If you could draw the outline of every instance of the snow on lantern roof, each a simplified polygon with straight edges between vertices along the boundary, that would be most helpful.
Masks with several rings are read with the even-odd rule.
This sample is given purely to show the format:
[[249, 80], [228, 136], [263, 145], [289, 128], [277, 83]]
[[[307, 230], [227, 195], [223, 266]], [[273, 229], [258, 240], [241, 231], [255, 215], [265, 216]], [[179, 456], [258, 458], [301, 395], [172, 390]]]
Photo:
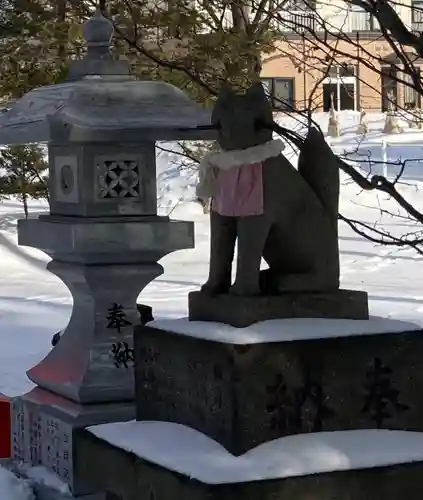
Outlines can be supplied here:
[[129, 65], [124, 61], [114, 61], [110, 53], [110, 43], [113, 33], [113, 24], [98, 11], [85, 23], [83, 31], [88, 53], [83, 60], [71, 62], [68, 80], [64, 83], [37, 88], [29, 92], [0, 114], [0, 145], [51, 141], [101, 141], [137, 142], [149, 140], [214, 139], [214, 132], [210, 126], [210, 112], [198, 106], [178, 88], [161, 81], [139, 81], [129, 74]]

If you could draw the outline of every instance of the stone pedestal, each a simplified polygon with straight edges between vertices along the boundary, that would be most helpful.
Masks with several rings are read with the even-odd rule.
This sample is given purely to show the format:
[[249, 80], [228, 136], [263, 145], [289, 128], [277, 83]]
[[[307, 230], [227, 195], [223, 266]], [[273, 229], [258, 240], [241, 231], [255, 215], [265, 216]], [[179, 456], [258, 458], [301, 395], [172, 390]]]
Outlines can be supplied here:
[[239, 328], [247, 327], [256, 322], [284, 318], [333, 318], [356, 319], [368, 319], [368, 297], [366, 292], [349, 290], [337, 290], [328, 292], [292, 292], [274, 296], [242, 297], [228, 294], [212, 295], [199, 291], [189, 293], [189, 320], [194, 321], [211, 321], [224, 323]]
[[338, 122], [334, 120], [335, 121], [329, 121], [328, 128], [327, 136], [330, 137], [339, 137], [340, 135], [340, 126]]
[[[12, 405], [12, 450], [15, 461], [24, 463], [30, 466], [42, 465], [53, 471], [58, 477], [68, 484], [76, 497], [94, 492], [89, 485], [84, 484], [83, 478], [79, 477], [75, 469], [75, 464], [77, 449], [75, 439], [76, 430], [87, 426], [110, 422], [126, 421], [134, 418], [135, 410], [133, 402], [129, 402], [83, 405], [76, 403], [39, 388], [35, 388], [25, 395], [14, 399]], [[91, 467], [95, 468], [97, 464], [93, 463]]]
[[363, 135], [367, 134], [369, 130], [368, 127], [367, 123], [359, 123], [358, 127], [357, 128], [357, 132], [355, 132], [359, 135]]
[[360, 120], [359, 124], [357, 128], [357, 134], [362, 135], [368, 134], [369, 130], [367, 119], [367, 116], [365, 112], [366, 111], [361, 111], [360, 116]]
[[125, 342], [132, 349], [133, 327], [140, 323], [136, 300], [141, 290], [164, 271], [156, 261], [171, 251], [193, 245], [193, 224], [189, 222], [170, 221], [166, 218], [152, 220], [112, 221], [87, 221], [47, 216], [38, 220], [19, 220], [19, 244], [34, 246], [53, 256], [53, 260], [48, 264], [48, 269], [61, 278], [71, 291], [74, 301], [71, 319], [59, 343], [46, 358], [28, 372], [28, 377], [39, 386], [80, 403], [97, 403], [129, 400], [133, 399], [133, 378], [131, 372], [116, 364], [116, 345], [122, 351]]
[[327, 135], [329, 137], [339, 137], [340, 135], [340, 126], [339, 121], [336, 115], [335, 110], [333, 106], [333, 101], [332, 104], [331, 108], [329, 112], [328, 128]]
[[[173, 472], [166, 468], [144, 459], [95, 437], [88, 431], [84, 430], [77, 433], [76, 441], [78, 450], [77, 471], [93, 488], [115, 494], [119, 500], [163, 499], [180, 500], [345, 500], [420, 500], [423, 489], [423, 462], [403, 463], [388, 466], [301, 475], [297, 477], [289, 477], [222, 484], [207, 483], [198, 479]], [[303, 457], [304, 462], [309, 457]], [[97, 467], [91, 467], [94, 462]]]
[[416, 325], [390, 320], [303, 320], [278, 320], [259, 323], [243, 330], [215, 323], [190, 322], [186, 320], [176, 321], [157, 321], [135, 329], [135, 372], [137, 420], [169, 421], [185, 425], [202, 432], [220, 443], [233, 454], [238, 455], [263, 442], [290, 435], [322, 431], [382, 428], [423, 431], [423, 402], [421, 396], [423, 385], [423, 333]]
[[409, 110], [408, 119], [408, 123], [410, 128], [417, 129], [422, 129], [423, 127], [423, 114], [421, 109], [417, 108], [413, 108]]
[[383, 133], [388, 134], [397, 134], [401, 132], [401, 129], [399, 125], [398, 120], [393, 111], [388, 111], [387, 113], [383, 131]]

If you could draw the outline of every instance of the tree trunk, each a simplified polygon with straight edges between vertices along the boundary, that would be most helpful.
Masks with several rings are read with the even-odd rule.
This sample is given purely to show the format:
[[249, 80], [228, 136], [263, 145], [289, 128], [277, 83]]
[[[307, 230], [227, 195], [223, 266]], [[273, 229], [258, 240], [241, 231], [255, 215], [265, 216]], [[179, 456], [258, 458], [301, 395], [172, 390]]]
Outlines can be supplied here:
[[[58, 0], [57, 7], [57, 18], [59, 23], [64, 23], [66, 19], [66, 10], [67, 12], [66, 0]], [[64, 43], [60, 43], [58, 47], [58, 54], [60, 58], [64, 58], [65, 56], [65, 47]]]
[[231, 7], [233, 31], [241, 34], [240, 39], [240, 43], [243, 43], [245, 48], [243, 51], [245, 55], [243, 59], [247, 61], [246, 71], [248, 75], [246, 79], [254, 81], [258, 79], [261, 73], [262, 66], [261, 53], [260, 48], [255, 49], [256, 41], [250, 25], [250, 10], [248, 6], [241, 1], [238, 1], [231, 3]]
[[21, 193], [25, 218], [26, 219], [28, 219], [29, 215], [28, 204], [28, 198], [26, 186], [26, 181], [23, 173], [23, 175], [21, 178]]

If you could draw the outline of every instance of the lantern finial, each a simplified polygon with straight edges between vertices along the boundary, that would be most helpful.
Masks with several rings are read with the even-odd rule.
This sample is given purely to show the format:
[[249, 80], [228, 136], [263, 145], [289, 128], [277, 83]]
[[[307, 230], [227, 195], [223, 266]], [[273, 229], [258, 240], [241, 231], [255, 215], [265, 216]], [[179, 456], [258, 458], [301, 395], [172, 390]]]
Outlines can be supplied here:
[[112, 22], [104, 16], [100, 8], [97, 8], [95, 14], [87, 21], [85, 23], [83, 27], [83, 33], [88, 49], [88, 56], [91, 57], [96, 56], [102, 58], [110, 54], [110, 44], [114, 31]]

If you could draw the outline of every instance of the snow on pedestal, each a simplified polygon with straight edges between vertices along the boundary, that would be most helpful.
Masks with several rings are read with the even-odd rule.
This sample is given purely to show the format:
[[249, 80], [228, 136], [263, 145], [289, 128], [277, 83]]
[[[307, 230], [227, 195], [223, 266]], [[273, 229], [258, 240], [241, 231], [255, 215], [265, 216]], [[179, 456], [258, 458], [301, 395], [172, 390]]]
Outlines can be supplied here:
[[143, 422], [127, 422], [92, 426], [87, 429], [97, 437], [113, 445], [152, 463], [208, 484], [224, 484], [268, 480], [338, 471], [371, 468], [419, 461], [423, 461], [423, 433], [388, 430], [360, 430], [314, 433], [285, 437], [262, 444], [240, 456], [234, 456], [218, 443], [205, 435], [188, 427], [174, 423], [149, 421]]
[[[173, 498], [195, 500], [275, 500], [328, 500], [366, 500], [370, 499], [398, 500], [420, 500], [423, 483], [423, 433], [368, 429], [332, 432], [321, 432], [291, 436], [270, 441], [253, 448], [241, 456], [236, 457], [215, 441], [203, 434], [188, 427], [168, 422], [143, 421], [95, 426], [81, 432], [79, 439], [81, 457], [78, 466], [83, 474], [96, 485], [101, 484], [106, 490], [124, 498]], [[89, 467], [95, 460], [97, 468]]]
[[422, 330], [419, 325], [409, 322], [374, 316], [367, 320], [327, 319], [323, 318], [299, 318], [270, 320], [256, 323], [244, 328], [238, 328], [222, 323], [194, 321], [190, 321], [186, 318], [156, 320], [149, 323], [149, 327], [199, 339], [205, 339], [217, 342], [233, 344], [251, 344], [325, 338], [394, 333], [400, 333], [406, 331]]

